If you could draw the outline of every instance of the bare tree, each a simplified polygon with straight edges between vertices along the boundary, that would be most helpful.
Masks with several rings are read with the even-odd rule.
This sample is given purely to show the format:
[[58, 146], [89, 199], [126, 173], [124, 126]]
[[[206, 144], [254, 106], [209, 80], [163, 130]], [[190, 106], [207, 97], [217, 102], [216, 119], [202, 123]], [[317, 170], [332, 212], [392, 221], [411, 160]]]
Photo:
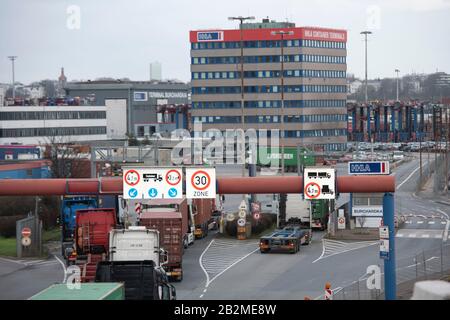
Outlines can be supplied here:
[[86, 164], [89, 164], [89, 152], [90, 147], [86, 145], [81, 145], [70, 142], [70, 136], [60, 136], [52, 135], [45, 138], [46, 142], [45, 143], [46, 148], [44, 157], [52, 162], [50, 167], [52, 178], [62, 178], [79, 177], [79, 173], [86, 169]]

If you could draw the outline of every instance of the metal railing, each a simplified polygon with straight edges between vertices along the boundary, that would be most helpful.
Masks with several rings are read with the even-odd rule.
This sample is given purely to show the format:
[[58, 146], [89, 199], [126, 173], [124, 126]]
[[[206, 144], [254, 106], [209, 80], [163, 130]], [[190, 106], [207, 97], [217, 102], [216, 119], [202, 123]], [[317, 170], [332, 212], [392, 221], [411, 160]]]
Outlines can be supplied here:
[[[444, 244], [436, 248], [419, 252], [415, 255], [408, 257], [397, 259], [396, 262], [397, 296], [402, 299], [410, 297], [415, 282], [424, 280], [437, 279], [450, 275], [450, 244]], [[379, 289], [369, 289], [368, 282], [370, 275], [366, 274], [357, 280], [346, 286], [338, 288], [333, 290], [333, 300], [379, 300], [384, 299], [384, 281], [383, 264], [380, 263], [381, 276]], [[315, 298], [318, 300], [324, 300], [324, 295]]]

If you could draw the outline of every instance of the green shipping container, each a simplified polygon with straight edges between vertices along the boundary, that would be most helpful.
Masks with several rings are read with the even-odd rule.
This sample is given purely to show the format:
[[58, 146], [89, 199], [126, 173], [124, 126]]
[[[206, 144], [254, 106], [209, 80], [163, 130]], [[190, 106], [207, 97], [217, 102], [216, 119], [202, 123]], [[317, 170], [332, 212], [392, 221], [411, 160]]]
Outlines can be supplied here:
[[[297, 147], [284, 147], [284, 163], [286, 167], [297, 167], [298, 159], [301, 165], [306, 166], [315, 166], [315, 160], [313, 156], [301, 154], [306, 150], [302, 148], [300, 149], [301, 155], [299, 160], [298, 158]], [[257, 164], [261, 166], [270, 166], [272, 161], [280, 161], [281, 157], [281, 149], [275, 148], [259, 147], [258, 151]], [[278, 164], [281, 165], [281, 162]]]
[[124, 284], [120, 283], [81, 283], [79, 289], [74, 288], [70, 290], [66, 284], [55, 284], [31, 297], [29, 300], [124, 300], [125, 295], [124, 288]]

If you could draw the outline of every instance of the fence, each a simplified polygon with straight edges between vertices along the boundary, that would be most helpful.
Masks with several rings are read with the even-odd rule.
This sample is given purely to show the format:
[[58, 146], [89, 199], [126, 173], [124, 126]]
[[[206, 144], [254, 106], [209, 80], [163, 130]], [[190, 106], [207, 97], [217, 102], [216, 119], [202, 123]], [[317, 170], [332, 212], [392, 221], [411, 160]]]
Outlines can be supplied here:
[[[450, 274], [450, 244], [446, 245], [442, 244], [440, 247], [429, 250], [422, 251], [411, 257], [401, 258], [396, 260], [396, 276], [398, 290], [397, 295], [403, 298], [408, 298], [409, 294], [404, 295], [400, 292], [400, 288], [409, 292], [412, 288], [415, 282], [430, 279], [440, 278]], [[384, 281], [383, 264], [380, 262], [379, 266], [382, 272], [381, 277], [381, 285], [379, 289], [369, 289], [367, 282], [368, 282], [370, 275], [366, 274], [359, 279], [344, 287], [333, 291], [333, 300], [373, 300], [384, 299]], [[325, 299], [321, 295], [318, 300]]]
[[[37, 216], [33, 215], [23, 219], [16, 222], [16, 243], [17, 257], [29, 257], [40, 256], [42, 253], [42, 222]], [[31, 232], [31, 237], [30, 235], [31, 243], [29, 246], [23, 246], [21, 240], [22, 238], [21, 233], [24, 227], [30, 228]]]

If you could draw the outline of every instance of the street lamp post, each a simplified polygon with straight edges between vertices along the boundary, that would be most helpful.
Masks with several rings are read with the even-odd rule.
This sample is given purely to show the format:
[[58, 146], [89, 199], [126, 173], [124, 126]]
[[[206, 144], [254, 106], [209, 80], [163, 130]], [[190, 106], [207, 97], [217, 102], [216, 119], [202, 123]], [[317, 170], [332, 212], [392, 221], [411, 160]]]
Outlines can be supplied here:
[[[247, 17], [239, 16], [237, 17], [228, 17], [229, 20], [233, 21], [238, 20], [239, 22], [240, 36], [240, 67], [241, 89], [241, 124], [243, 132], [245, 129], [244, 127], [245, 123], [244, 116], [245, 116], [244, 103], [244, 68], [243, 66], [244, 62], [243, 39], [243, 22], [247, 20], [253, 20], [256, 18], [252, 16]], [[244, 135], [244, 162], [242, 168], [242, 175], [244, 178], [245, 174], [245, 134]]]
[[395, 69], [396, 75], [397, 73], [396, 78], [396, 101], [399, 101], [399, 74], [400, 70], [399, 69]]
[[281, 141], [281, 175], [284, 176], [285, 167], [284, 160], [284, 137], [285, 139], [284, 130], [284, 35], [292, 35], [295, 33], [292, 31], [272, 31], [271, 34], [272, 36], [281, 35], [281, 70], [280, 74], [281, 82], [281, 108], [280, 117], [281, 123], [280, 121]]
[[[244, 149], [243, 152], [244, 162], [242, 165], [242, 177], [245, 177], [245, 159], [246, 161], [245, 152], [245, 129], [244, 127], [245, 123], [244, 116], [245, 118], [244, 101], [244, 61], [243, 38], [243, 22], [247, 20], [253, 20], [256, 18], [253, 16], [243, 17], [243, 16], [236, 17], [228, 17], [228, 20], [232, 21], [239, 20], [240, 38], [240, 67], [241, 89], [241, 124], [243, 132], [243, 137], [244, 141], [243, 145]], [[245, 194], [243, 194], [243, 200], [245, 200]], [[253, 159], [254, 155], [251, 155]], [[251, 165], [249, 162], [249, 166]], [[250, 161], [250, 156], [249, 159]]]
[[11, 60], [12, 66], [12, 95], [14, 101], [15, 99], [15, 73], [14, 62], [17, 58], [17, 56], [9, 56], [7, 57]]
[[373, 33], [370, 31], [363, 31], [359, 34], [363, 34], [365, 37], [365, 75], [365, 102], [367, 105], [368, 101], [368, 81], [367, 76], [368, 78], [367, 63], [367, 36]]

